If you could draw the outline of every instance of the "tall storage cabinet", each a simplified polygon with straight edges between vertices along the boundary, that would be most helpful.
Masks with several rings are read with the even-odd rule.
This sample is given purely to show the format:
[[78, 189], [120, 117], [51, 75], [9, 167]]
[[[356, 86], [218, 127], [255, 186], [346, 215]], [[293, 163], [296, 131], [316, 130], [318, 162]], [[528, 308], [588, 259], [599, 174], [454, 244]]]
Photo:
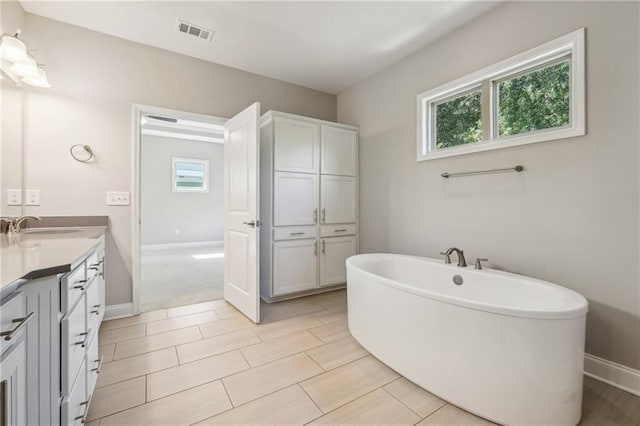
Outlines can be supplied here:
[[262, 298], [268, 302], [345, 287], [346, 282], [346, 258], [357, 253], [357, 201], [358, 131], [355, 127], [284, 113], [270, 111], [262, 116], [260, 151], [261, 212], [260, 273]]

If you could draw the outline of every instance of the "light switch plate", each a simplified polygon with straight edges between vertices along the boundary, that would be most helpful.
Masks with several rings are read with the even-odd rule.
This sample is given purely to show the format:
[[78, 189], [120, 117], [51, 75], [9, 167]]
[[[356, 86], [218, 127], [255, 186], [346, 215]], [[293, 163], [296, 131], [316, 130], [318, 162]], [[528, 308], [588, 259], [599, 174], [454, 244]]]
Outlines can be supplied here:
[[107, 192], [107, 205], [111, 205], [120, 206], [130, 205], [130, 192], [115, 192], [109, 191], [111, 192]]
[[22, 205], [22, 190], [20, 189], [8, 189], [7, 192], [7, 205], [12, 206], [18, 205]]
[[26, 205], [32, 206], [36, 206], [40, 205], [40, 190], [35, 190], [31, 189], [33, 190], [27, 190], [26, 193]]

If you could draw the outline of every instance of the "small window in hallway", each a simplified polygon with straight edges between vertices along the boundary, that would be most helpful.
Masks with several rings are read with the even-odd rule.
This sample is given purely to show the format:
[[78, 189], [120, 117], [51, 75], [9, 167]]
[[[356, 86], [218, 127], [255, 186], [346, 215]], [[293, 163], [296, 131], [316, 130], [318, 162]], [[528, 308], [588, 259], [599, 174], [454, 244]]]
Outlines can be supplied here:
[[172, 157], [173, 192], [208, 192], [209, 160], [191, 159]]

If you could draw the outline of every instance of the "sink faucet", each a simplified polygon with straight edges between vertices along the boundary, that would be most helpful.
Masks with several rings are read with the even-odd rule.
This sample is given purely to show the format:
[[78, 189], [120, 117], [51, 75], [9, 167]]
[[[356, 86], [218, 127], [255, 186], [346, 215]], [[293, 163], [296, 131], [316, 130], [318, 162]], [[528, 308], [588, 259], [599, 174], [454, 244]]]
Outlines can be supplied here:
[[451, 264], [451, 260], [450, 258], [451, 254], [455, 252], [457, 256], [458, 260], [458, 266], [461, 267], [467, 267], [466, 259], [465, 259], [463, 250], [457, 249], [459, 248], [451, 247], [453, 248], [449, 248], [446, 252], [442, 252], [439, 254], [446, 256], [445, 261], [445, 263]]
[[41, 218], [37, 216], [23, 216], [19, 217], [6, 217], [0, 218], [7, 222], [7, 229], [6, 233], [11, 234], [18, 233], [20, 230], [22, 224], [28, 219], [41, 220]]

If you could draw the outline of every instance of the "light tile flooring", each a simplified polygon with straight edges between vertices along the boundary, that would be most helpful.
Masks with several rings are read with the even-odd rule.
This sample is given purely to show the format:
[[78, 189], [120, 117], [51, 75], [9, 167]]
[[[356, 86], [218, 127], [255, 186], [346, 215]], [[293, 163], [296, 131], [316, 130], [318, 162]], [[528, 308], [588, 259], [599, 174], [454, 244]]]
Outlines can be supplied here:
[[[213, 243], [205, 245], [187, 246], [179, 247], [143, 246], [141, 253], [141, 275], [142, 287], [140, 295], [140, 306], [142, 312], [177, 306], [185, 305], [223, 298], [223, 256], [224, 251], [222, 243]], [[208, 255], [211, 257], [198, 259], [193, 256]]]
[[[269, 425], [273, 424], [380, 425], [487, 425], [491, 424], [443, 401], [413, 384], [374, 358], [350, 336], [347, 326], [345, 291], [338, 291], [269, 305], [262, 304], [263, 323], [256, 326], [223, 300], [150, 312], [134, 317], [104, 322], [100, 332], [100, 349], [104, 362], [89, 414], [92, 426], [120, 425]], [[585, 377], [583, 425], [640, 425], [640, 398]]]

